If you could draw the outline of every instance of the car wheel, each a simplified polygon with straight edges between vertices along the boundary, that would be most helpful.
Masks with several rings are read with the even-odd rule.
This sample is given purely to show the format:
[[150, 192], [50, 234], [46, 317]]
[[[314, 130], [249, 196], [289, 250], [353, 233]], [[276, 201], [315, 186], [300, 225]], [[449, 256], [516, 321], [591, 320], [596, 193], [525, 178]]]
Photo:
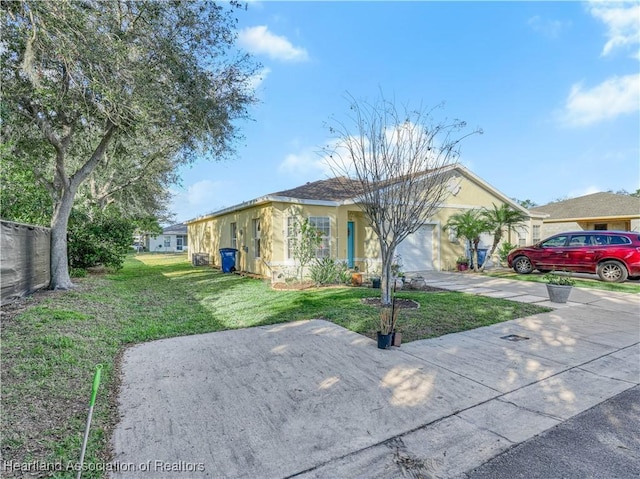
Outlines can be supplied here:
[[601, 280], [607, 282], [622, 282], [626, 280], [628, 276], [628, 273], [624, 265], [616, 261], [604, 261], [598, 265], [597, 273]]
[[516, 273], [523, 274], [528, 274], [532, 272], [533, 268], [531, 262], [528, 257], [524, 256], [518, 256], [513, 262], [513, 268]]

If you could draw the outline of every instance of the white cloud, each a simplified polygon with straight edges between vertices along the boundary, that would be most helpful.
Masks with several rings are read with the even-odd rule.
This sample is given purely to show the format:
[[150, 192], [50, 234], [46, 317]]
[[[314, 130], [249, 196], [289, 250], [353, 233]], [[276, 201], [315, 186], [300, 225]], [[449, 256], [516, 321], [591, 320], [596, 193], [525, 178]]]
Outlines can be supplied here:
[[262, 25], [261, 26], [249, 27], [243, 29], [239, 32], [238, 39], [239, 44], [253, 54], [264, 54], [275, 60], [290, 61], [308, 61], [308, 52], [303, 48], [294, 46], [286, 37], [276, 35], [268, 30], [268, 26]]
[[295, 153], [288, 154], [278, 167], [279, 173], [290, 175], [297, 178], [311, 179], [320, 176], [331, 176], [331, 171], [322, 154], [313, 148], [307, 148]]
[[615, 76], [592, 88], [585, 88], [582, 83], [574, 84], [571, 89], [563, 110], [559, 116], [561, 122], [569, 126], [588, 126], [606, 120], [610, 120], [621, 115], [635, 112], [640, 109], [640, 75], [633, 74], [619, 77]]
[[546, 37], [553, 39], [558, 38], [563, 29], [571, 25], [571, 22], [563, 22], [558, 20], [554, 20], [544, 19], [537, 15], [530, 18], [528, 21], [529, 26], [536, 32], [541, 34]]
[[271, 73], [271, 69], [267, 67], [263, 67], [263, 68], [249, 79], [249, 87], [254, 91], [258, 89], [266, 79], [269, 74]]
[[636, 2], [600, 2], [593, 1], [589, 3], [589, 11], [592, 16], [602, 21], [607, 27], [607, 41], [603, 48], [602, 55], [606, 56], [616, 49], [636, 46], [633, 50], [633, 57], [640, 59], [640, 54], [637, 47], [640, 43], [640, 5]]

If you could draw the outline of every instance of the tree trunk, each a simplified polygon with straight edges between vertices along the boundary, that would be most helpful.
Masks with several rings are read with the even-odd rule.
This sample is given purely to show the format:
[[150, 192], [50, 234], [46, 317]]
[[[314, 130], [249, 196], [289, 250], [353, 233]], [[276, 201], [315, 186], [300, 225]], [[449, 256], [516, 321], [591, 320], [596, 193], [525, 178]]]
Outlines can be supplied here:
[[109, 121], [108, 126], [100, 142], [87, 162], [69, 178], [65, 169], [65, 159], [66, 149], [71, 138], [70, 133], [62, 142], [54, 138], [49, 139], [56, 150], [56, 165], [54, 181], [54, 189], [56, 194], [54, 198], [54, 210], [51, 225], [51, 251], [50, 255], [51, 273], [50, 289], [70, 289], [74, 286], [70, 278], [69, 272], [67, 242], [67, 228], [76, 193], [80, 185], [95, 169], [103, 157], [107, 147], [116, 131], [116, 126]]
[[472, 241], [472, 251], [473, 271], [475, 272], [479, 272], [478, 257], [478, 253], [479, 239]]
[[491, 248], [490, 250], [485, 257], [485, 258], [482, 265], [481, 266], [481, 271], [484, 271], [485, 267], [489, 260], [493, 255], [499, 243], [502, 238], [501, 230], [498, 231], [500, 231], [499, 235], [498, 232], [494, 233], [493, 243]]
[[73, 204], [75, 191], [65, 190], [60, 200], [55, 204], [53, 217], [51, 223], [51, 242], [50, 257], [51, 277], [49, 289], [57, 289], [66, 290], [74, 287], [69, 274], [68, 262], [67, 239], [67, 227]]
[[390, 305], [392, 301], [392, 289], [393, 287], [391, 266], [395, 249], [389, 250], [385, 245], [381, 244], [382, 269], [381, 272], [381, 301], [382, 305]]

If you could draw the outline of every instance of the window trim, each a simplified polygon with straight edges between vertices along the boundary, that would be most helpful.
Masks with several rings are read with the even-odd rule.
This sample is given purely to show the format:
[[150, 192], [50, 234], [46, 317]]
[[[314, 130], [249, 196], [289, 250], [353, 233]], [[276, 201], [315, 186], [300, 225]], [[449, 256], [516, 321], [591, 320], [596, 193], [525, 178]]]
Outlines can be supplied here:
[[230, 245], [231, 243], [231, 248], [237, 249], [237, 222], [231, 222], [230, 225], [230, 234], [231, 238]]
[[[320, 245], [316, 249], [316, 259], [320, 259], [328, 257], [331, 257], [331, 216], [309, 216], [308, 218], [309, 224], [317, 230], [323, 232], [321, 237], [322, 241]], [[320, 220], [324, 223], [326, 223], [327, 229], [325, 233], [323, 224], [321, 230], [317, 225], [317, 220]]]
[[259, 259], [261, 256], [261, 223], [260, 218], [253, 218], [252, 221], [253, 249], [254, 257]]

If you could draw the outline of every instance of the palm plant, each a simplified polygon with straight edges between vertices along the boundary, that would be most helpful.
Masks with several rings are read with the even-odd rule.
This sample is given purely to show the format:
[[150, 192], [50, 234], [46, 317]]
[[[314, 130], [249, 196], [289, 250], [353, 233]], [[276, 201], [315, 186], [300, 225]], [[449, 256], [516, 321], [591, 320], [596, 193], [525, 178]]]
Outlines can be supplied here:
[[501, 241], [505, 230], [509, 232], [515, 230], [515, 226], [522, 223], [527, 220], [527, 216], [524, 212], [516, 210], [506, 204], [502, 204], [499, 208], [494, 202], [492, 209], [483, 208], [481, 214], [482, 219], [487, 222], [493, 234], [493, 243], [490, 251], [487, 255], [484, 262], [481, 266], [481, 270], [484, 270], [485, 265], [489, 259], [493, 254]]
[[458, 237], [462, 237], [468, 241], [470, 252], [471, 250], [474, 271], [478, 272], [478, 246], [480, 242], [480, 236], [481, 234], [492, 230], [491, 226], [482, 215], [482, 210], [473, 209], [460, 213], [453, 214], [448, 220], [442, 229], [455, 231]]

